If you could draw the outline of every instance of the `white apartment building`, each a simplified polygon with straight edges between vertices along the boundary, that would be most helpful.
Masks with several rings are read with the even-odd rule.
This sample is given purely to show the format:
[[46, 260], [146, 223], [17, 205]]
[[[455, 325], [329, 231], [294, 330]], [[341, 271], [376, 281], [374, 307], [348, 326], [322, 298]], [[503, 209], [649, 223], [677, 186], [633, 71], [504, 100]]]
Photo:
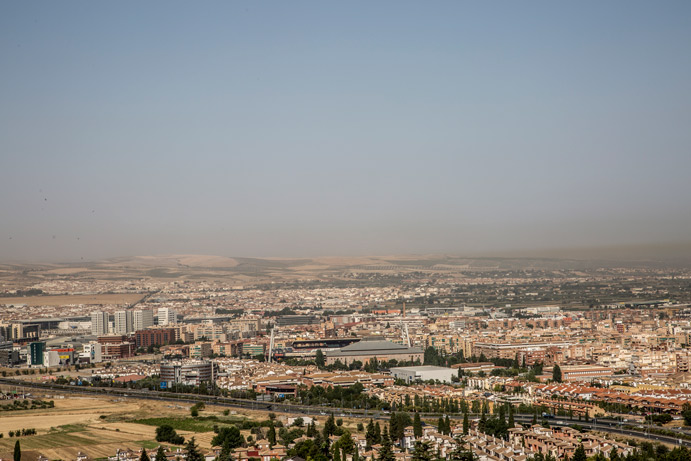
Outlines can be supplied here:
[[166, 325], [173, 324], [177, 323], [177, 313], [172, 309], [166, 307], [158, 308], [157, 318], [158, 316], [158, 325]]
[[136, 331], [143, 330], [147, 328], [152, 327], [154, 323], [153, 311], [149, 309], [145, 310], [140, 310], [134, 311], [133, 316], [133, 330]]
[[120, 335], [128, 334], [134, 331], [133, 328], [133, 318], [132, 311], [116, 311], [114, 318], [114, 333]]
[[91, 331], [92, 335], [99, 336], [104, 335], [108, 333], [108, 321], [109, 323], [108, 313], [99, 311], [91, 313]]

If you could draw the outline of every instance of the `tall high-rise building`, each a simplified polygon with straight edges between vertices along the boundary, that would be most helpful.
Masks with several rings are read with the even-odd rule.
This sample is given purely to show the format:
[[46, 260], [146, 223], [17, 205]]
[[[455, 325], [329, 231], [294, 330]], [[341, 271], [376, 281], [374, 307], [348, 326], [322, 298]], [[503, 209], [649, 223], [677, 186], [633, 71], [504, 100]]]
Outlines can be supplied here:
[[134, 311], [133, 316], [133, 330], [136, 331], [143, 330], [150, 327], [154, 326], [153, 311], [149, 309], [141, 310]]
[[27, 358], [28, 365], [43, 365], [43, 361], [44, 357], [43, 352], [45, 351], [46, 343], [37, 341], [30, 343]]
[[133, 316], [131, 311], [124, 310], [115, 312], [114, 319], [114, 333], [118, 335], [125, 335], [133, 332]]
[[108, 333], [108, 325], [109, 317], [107, 312], [91, 312], [91, 331], [92, 335], [99, 336], [104, 335]]
[[177, 323], [177, 313], [172, 309], [166, 307], [158, 308], [158, 315], [157, 313], [158, 321], [158, 325], [166, 325], [173, 324]]

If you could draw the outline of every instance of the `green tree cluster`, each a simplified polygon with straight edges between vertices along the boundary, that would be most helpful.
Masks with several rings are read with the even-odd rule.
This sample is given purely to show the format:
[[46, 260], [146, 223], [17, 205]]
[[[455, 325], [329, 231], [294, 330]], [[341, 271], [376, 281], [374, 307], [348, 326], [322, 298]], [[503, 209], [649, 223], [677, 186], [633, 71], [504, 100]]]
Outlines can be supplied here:
[[170, 425], [163, 425], [156, 428], [156, 441], [161, 442], [166, 442], [178, 445], [184, 444], [184, 437], [177, 434], [174, 428]]
[[236, 426], [222, 427], [212, 440], [212, 446], [221, 446], [227, 441], [231, 449], [233, 449], [244, 445], [245, 441], [244, 437]]

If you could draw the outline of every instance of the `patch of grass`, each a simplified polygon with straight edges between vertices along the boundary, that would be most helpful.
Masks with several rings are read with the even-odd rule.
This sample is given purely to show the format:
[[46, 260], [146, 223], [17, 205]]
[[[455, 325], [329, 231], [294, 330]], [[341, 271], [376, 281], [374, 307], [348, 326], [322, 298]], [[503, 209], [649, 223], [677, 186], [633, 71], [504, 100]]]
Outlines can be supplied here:
[[[86, 430], [86, 426], [81, 424], [68, 424], [66, 425], [59, 426], [58, 425], [57, 430], [64, 433], [77, 432], [82, 432]], [[52, 427], [51, 430], [53, 429]]]
[[163, 417], [159, 418], [152, 418], [133, 420], [133, 423], [149, 425], [159, 427], [157, 426], [168, 425], [172, 426], [175, 430], [179, 430], [195, 432], [209, 432], [213, 430], [213, 425], [218, 423], [211, 421], [199, 420], [192, 418], [178, 418]]
[[165, 417], [130, 420], [128, 422], [158, 427], [164, 425], [170, 425], [176, 430], [195, 432], [209, 432], [213, 431], [214, 426], [223, 427], [234, 425], [241, 426], [245, 419], [244, 417], [233, 416], [220, 418], [216, 416], [206, 416], [197, 418], [187, 417]]
[[158, 448], [159, 444], [158, 442], [147, 440], [140, 440], [142, 441], [137, 441], [133, 442], [137, 447], [141, 447], [146, 449], [149, 450]]

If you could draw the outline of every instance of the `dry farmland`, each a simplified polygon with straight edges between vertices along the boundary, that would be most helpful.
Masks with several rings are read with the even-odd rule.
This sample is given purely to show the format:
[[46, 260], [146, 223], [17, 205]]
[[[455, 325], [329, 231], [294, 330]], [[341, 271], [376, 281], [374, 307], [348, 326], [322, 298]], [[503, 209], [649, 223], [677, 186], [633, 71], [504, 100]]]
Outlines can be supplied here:
[[[190, 419], [189, 404], [143, 400], [133, 398], [103, 397], [99, 398], [70, 396], [63, 398], [44, 394], [40, 400], [54, 400], [55, 408], [0, 412], [0, 431], [4, 436], [0, 441], [0, 452], [12, 452], [16, 438], [9, 438], [9, 431], [33, 428], [37, 430], [37, 435], [19, 437], [23, 450], [37, 452], [51, 459], [74, 459], [80, 450], [94, 459], [111, 456], [120, 448], [138, 449], [143, 447], [150, 451], [159, 445], [155, 441], [156, 424], [151, 424], [150, 418], [163, 418], [191, 429], [176, 431], [187, 439], [193, 436], [203, 450], [209, 449], [214, 435], [213, 424], [226, 425], [242, 419], [263, 420], [268, 419], [268, 413], [250, 410], [229, 410], [230, 415], [223, 415], [226, 408], [209, 406], [204, 409], [199, 420]], [[347, 421], [345, 425], [355, 427], [354, 421]], [[149, 419], [149, 424], [134, 422]], [[242, 430], [245, 436], [251, 435], [249, 430]], [[209, 416], [218, 418], [213, 420], [204, 420]]]
[[[154, 440], [156, 427], [126, 422], [135, 419], [148, 417], [152, 415], [180, 416], [189, 414], [188, 408], [164, 403], [133, 399], [77, 397], [53, 398], [56, 408], [2, 412], [0, 416], [0, 433], [4, 433], [4, 438], [0, 439], [0, 452], [12, 451], [15, 442], [14, 438], [9, 438], [9, 431], [25, 428], [36, 428], [37, 435], [20, 437], [22, 449], [37, 451], [51, 459], [74, 459], [79, 451], [85, 452], [92, 458], [111, 456], [119, 448], [127, 448], [138, 449], [142, 447], [151, 448], [158, 445]], [[182, 435], [189, 436], [188, 432], [180, 431]], [[50, 400], [51, 396], [45, 396], [43, 400]], [[210, 446], [202, 443], [206, 449]]]

